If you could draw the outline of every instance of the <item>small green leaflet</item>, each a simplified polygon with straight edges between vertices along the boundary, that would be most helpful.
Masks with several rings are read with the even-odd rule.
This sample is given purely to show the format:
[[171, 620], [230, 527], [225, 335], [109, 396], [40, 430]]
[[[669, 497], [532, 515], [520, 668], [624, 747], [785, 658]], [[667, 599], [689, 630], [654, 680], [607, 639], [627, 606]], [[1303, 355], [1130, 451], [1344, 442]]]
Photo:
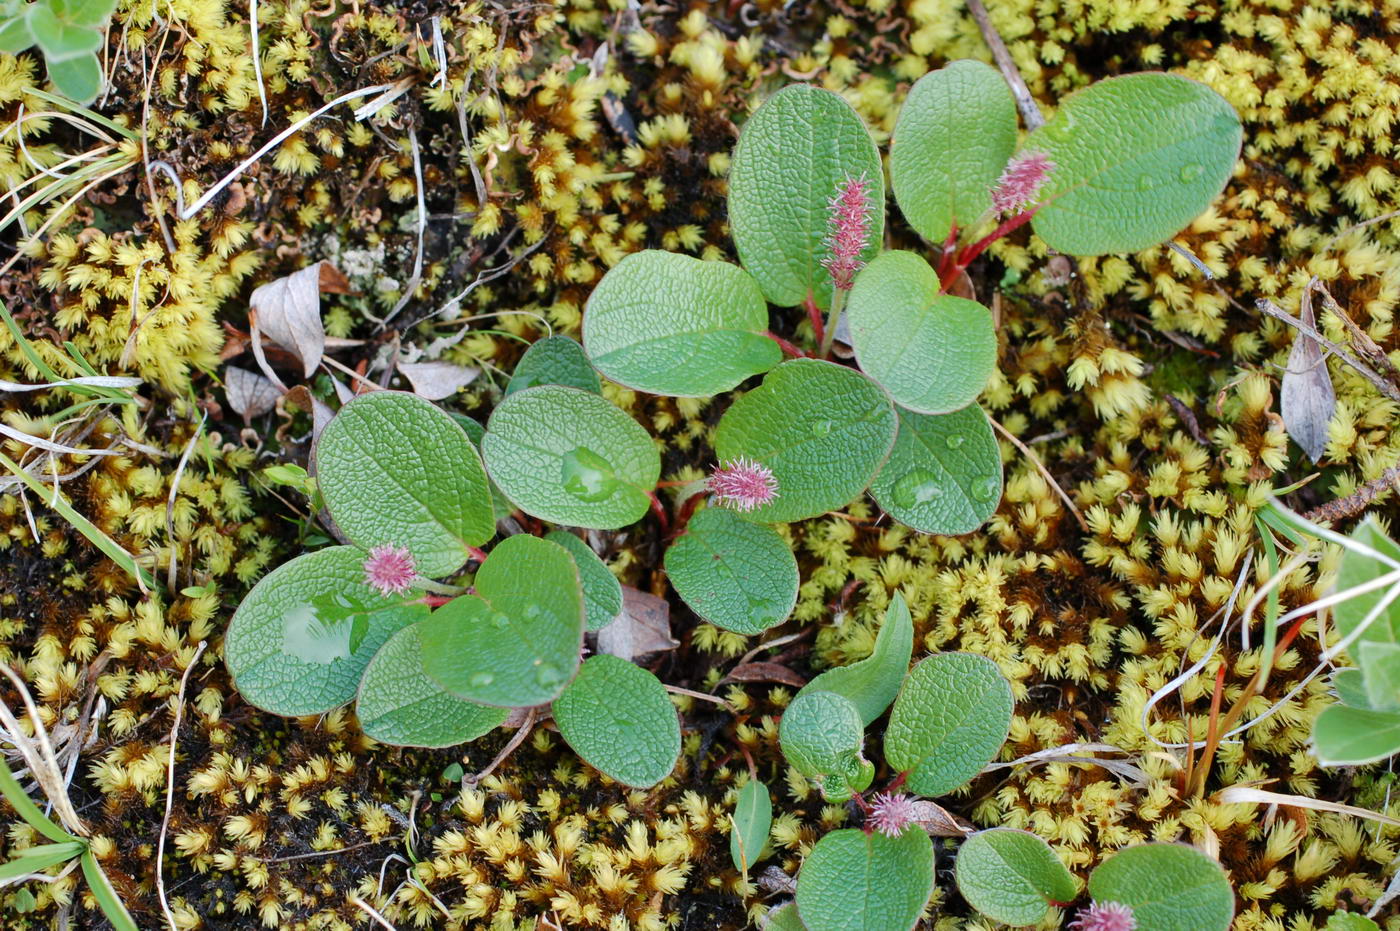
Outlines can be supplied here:
[[996, 828], [974, 834], [965, 840], [958, 851], [955, 869], [956, 882], [961, 895], [979, 912], [997, 922], [1017, 927], [1032, 925], [1044, 920], [1051, 904], [1067, 904], [1075, 898], [1078, 890], [1073, 877], [1060, 859], [1044, 840], [1028, 832], [1007, 828]]
[[1380, 761], [1400, 752], [1400, 713], [1364, 709], [1342, 704], [1325, 707], [1314, 721], [1312, 732], [1313, 752], [1323, 766], [1348, 766]]
[[1229, 931], [1234, 915], [1235, 896], [1227, 877], [1218, 863], [1195, 848], [1172, 843], [1146, 843], [1123, 849], [1103, 862], [1091, 874], [1088, 885], [1090, 896], [1097, 902], [1117, 902], [1132, 907], [1137, 931]]
[[451, 695], [430, 679], [423, 670], [420, 634], [421, 624], [416, 623], [397, 631], [377, 652], [365, 668], [357, 697], [356, 714], [366, 735], [385, 744], [434, 748], [454, 746], [480, 737], [502, 724], [509, 713], [507, 709], [476, 704]]
[[1152, 247], [1172, 237], [1207, 209], [1229, 179], [1240, 150], [1243, 135], [1239, 116], [1227, 101], [1205, 85], [1171, 73], [1139, 73], [1104, 79], [1063, 99], [1053, 118], [1028, 136], [1023, 150], [1045, 151], [1054, 165], [1040, 197], [1044, 205], [1031, 220], [1034, 230], [1051, 248], [1073, 256], [1132, 252]]
[[[1352, 596], [1337, 604], [1333, 609], [1337, 629], [1344, 639], [1356, 633], [1375, 609], [1385, 602], [1389, 602], [1359, 635], [1360, 639], [1400, 644], [1400, 599], [1390, 598], [1400, 583], [1394, 583]], [[1394, 568], [1382, 561], [1353, 549], [1346, 549], [1343, 554], [1336, 585], [1337, 592], [1344, 592], [1394, 572]], [[1350, 538], [1400, 565], [1400, 547], [1385, 534], [1373, 516], [1365, 521], [1352, 532]]]
[[663, 685], [652, 673], [616, 656], [597, 654], [586, 659], [576, 678], [553, 703], [554, 720], [562, 736], [584, 761], [607, 776], [623, 784], [639, 788], [652, 787], [670, 774], [679, 756], [681, 745], [680, 721]]
[[931, 655], [912, 669], [895, 700], [883, 742], [887, 761], [895, 769], [908, 772], [907, 784], [912, 792], [932, 799], [947, 794], [976, 776], [987, 763], [994, 759], [1008, 735], [1013, 707], [1011, 688], [992, 660], [963, 652]]
[[941, 246], [955, 222], [961, 230], [970, 228], [992, 208], [991, 193], [1014, 150], [1017, 131], [1015, 101], [1006, 82], [994, 68], [976, 60], [959, 60], [923, 76], [912, 86], [899, 113], [890, 145], [889, 166], [894, 198], [911, 226], [924, 238]]
[[765, 917], [767, 922], [762, 925], [764, 931], [807, 931], [798, 915], [795, 903], [790, 902], [785, 905], [770, 911]]
[[769, 325], [767, 303], [755, 279], [738, 266], [657, 250], [645, 250], [627, 256], [606, 274], [590, 295], [583, 319], [583, 341], [590, 360], [607, 378], [638, 391], [671, 396], [707, 397], [729, 390], [747, 378], [769, 370], [783, 360], [779, 346], [765, 334]]
[[820, 839], [802, 865], [798, 878], [796, 900], [799, 917], [808, 931], [912, 931], [934, 888], [933, 847], [925, 831], [912, 826], [893, 839], [877, 831], [868, 835], [856, 828], [829, 832]]
[[556, 698], [577, 670], [585, 623], [582, 588], [573, 556], [558, 543], [518, 533], [496, 545], [474, 579], [475, 594], [461, 595], [436, 610], [420, 628], [424, 670], [431, 679], [456, 696], [483, 704], [504, 707], [526, 707], [543, 704]]
[[828, 254], [824, 242], [829, 232], [829, 204], [842, 181], [865, 178], [869, 185], [870, 221], [864, 258], [868, 260], [878, 252], [883, 235], [884, 203], [883, 174], [879, 153], [862, 120], [839, 95], [810, 85], [792, 84], [776, 92], [745, 122], [734, 150], [729, 182], [729, 220], [734, 243], [743, 264], [758, 282], [769, 302], [782, 306], [797, 306], [811, 293], [819, 307], [829, 307], [832, 291], [831, 278], [820, 262]]
[[1369, 710], [1378, 710], [1371, 706], [1364, 682], [1361, 670], [1356, 668], [1344, 668], [1336, 671], [1332, 678], [1332, 685], [1338, 696], [1339, 701], [1354, 708]]
[[739, 791], [732, 819], [730, 842], [731, 857], [736, 868], [746, 875], [759, 858], [768, 839], [772, 821], [772, 800], [767, 786], [759, 780], [751, 778]]
[[538, 340], [530, 345], [517, 363], [504, 394], [509, 395], [527, 388], [550, 384], [570, 386], [595, 393], [601, 393], [601, 383], [597, 373], [589, 362], [578, 342], [567, 336], [557, 335]]
[[405, 546], [412, 553], [418, 573], [438, 578], [458, 570], [468, 558], [468, 548], [486, 543], [495, 533], [490, 493], [481, 459], [462, 428], [440, 409], [415, 395], [393, 391], [375, 391], [350, 400], [323, 430], [315, 447], [318, 485], [333, 519], [348, 539], [365, 550], [380, 545]]
[[846, 505], [864, 491], [888, 456], [895, 439], [897, 424], [892, 403], [880, 387], [853, 369], [814, 359], [793, 359], [770, 371], [761, 386], [739, 397], [722, 416], [715, 432], [715, 452], [721, 463], [747, 457], [772, 471], [778, 487], [776, 499], [744, 514], [747, 519], [767, 523], [803, 520]]
[[49, 867], [78, 857], [88, 846], [82, 841], [75, 840], [30, 847], [20, 851], [10, 860], [0, 864], [0, 883], [7, 883], [27, 874], [43, 871]]
[[[353, 699], [365, 665], [391, 634], [423, 617], [425, 606], [403, 604], [404, 596], [386, 597], [364, 583], [364, 552], [352, 546], [335, 546], [296, 557], [267, 574], [241, 602], [230, 623], [224, 642], [225, 661], [240, 693], [253, 705], [273, 713], [290, 716], [322, 714]], [[351, 648], [357, 615], [365, 620], [357, 648]], [[317, 613], [331, 605], [331, 617], [323, 621]], [[369, 614], [344, 613], [347, 603]]]
[[873, 777], [873, 765], [861, 756], [864, 726], [856, 706], [847, 698], [829, 691], [804, 691], [795, 696], [783, 713], [780, 723], [780, 745], [785, 759], [803, 775], [818, 785], [827, 801], [842, 802], [868, 787]]
[[855, 706], [866, 727], [880, 716], [895, 698], [909, 666], [912, 655], [914, 632], [912, 619], [902, 594], [897, 592], [891, 600], [870, 656], [852, 664], [827, 670], [810, 681], [802, 690], [818, 691], [823, 690], [844, 696]]
[[1330, 917], [1323, 931], [1382, 931], [1379, 925], [1373, 920], [1358, 913], [1346, 912], [1337, 912]]
[[638, 521], [650, 508], [650, 494], [660, 475], [660, 454], [651, 436], [643, 426], [601, 396], [576, 388], [548, 385], [521, 390], [500, 401], [490, 418], [481, 446], [491, 477], [507, 497], [532, 516], [555, 523], [599, 529], [616, 529]]
[[854, 351], [862, 370], [889, 392], [896, 404], [913, 411], [929, 414], [945, 413], [967, 407], [982, 391], [996, 367], [997, 337], [989, 309], [974, 301], [942, 293], [938, 275], [923, 258], [909, 251], [894, 250], [881, 253], [858, 274], [848, 298], [846, 313]]
[[1363, 639], [1354, 646], [1355, 655], [1364, 673], [1364, 684], [1368, 698], [1367, 706], [1376, 710], [1393, 711], [1400, 710], [1400, 644]]
[[799, 570], [792, 549], [775, 529], [748, 521], [723, 507], [709, 507], [693, 515], [685, 531], [665, 553], [665, 569], [678, 595], [701, 617], [718, 626], [744, 634], [757, 634], [786, 620], [795, 605], [799, 586]]
[[567, 531], [557, 530], [546, 534], [544, 538], [563, 546], [574, 559], [582, 583], [587, 616], [587, 630], [595, 631], [607, 626], [623, 612], [623, 593], [621, 584], [590, 546], [577, 536]]
[[995, 511], [1001, 499], [1003, 486], [1001, 454], [987, 414], [973, 403], [962, 410], [936, 415], [919, 414], [897, 407], [899, 426], [895, 447], [871, 485], [871, 495], [890, 516], [920, 532], [953, 535], [968, 533], [982, 525]]

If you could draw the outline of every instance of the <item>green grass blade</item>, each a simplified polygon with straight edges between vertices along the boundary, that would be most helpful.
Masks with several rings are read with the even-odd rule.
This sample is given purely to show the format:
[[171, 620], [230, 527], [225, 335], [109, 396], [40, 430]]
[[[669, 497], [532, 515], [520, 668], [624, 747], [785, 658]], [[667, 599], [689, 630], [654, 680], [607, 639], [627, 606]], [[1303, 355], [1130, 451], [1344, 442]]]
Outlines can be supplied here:
[[46, 816], [23, 789], [15, 778], [2, 757], [0, 757], [0, 792], [25, 822], [49, 839], [58, 843], [78, 842], [78, 839], [69, 834]]
[[90, 849], [83, 852], [81, 858], [81, 866], [90, 888], [104, 915], [117, 931], [140, 931], [115, 891]]
[[[1271, 669], [1278, 635], [1277, 620], [1280, 614], [1280, 603], [1279, 592], [1281, 584], [1270, 589], [1266, 596], [1263, 641], [1260, 660], [1259, 687], [1260, 692], [1267, 682]], [[1280, 565], [1276, 545], [1267, 521], [1261, 518], [1264, 512], [1260, 512], [1256, 520], [1256, 527], [1263, 544], [1266, 565], [1270, 579], [1280, 571]]]
[[10, 882], [20, 877], [39, 872], [57, 864], [65, 862], [85, 852], [87, 848], [86, 844], [80, 841], [73, 841], [38, 846], [21, 851], [15, 858], [0, 864], [0, 885]]
[[61, 107], [86, 119], [110, 129], [123, 137], [134, 141], [140, 138], [139, 133], [67, 98], [46, 92], [34, 87], [27, 87], [25, 93], [36, 97], [54, 105]]

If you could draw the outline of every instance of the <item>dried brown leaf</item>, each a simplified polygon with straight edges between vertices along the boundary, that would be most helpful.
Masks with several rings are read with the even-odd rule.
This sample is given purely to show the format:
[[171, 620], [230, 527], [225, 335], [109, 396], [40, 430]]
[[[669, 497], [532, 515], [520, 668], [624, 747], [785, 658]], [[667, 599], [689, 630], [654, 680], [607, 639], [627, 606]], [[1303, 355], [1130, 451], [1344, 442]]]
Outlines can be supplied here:
[[725, 677], [721, 684], [725, 682], [776, 682], [800, 688], [806, 684], [805, 679], [784, 665], [772, 662], [747, 662], [734, 667]]
[[261, 415], [273, 409], [282, 393], [270, 380], [259, 374], [234, 366], [228, 366], [225, 376], [225, 387], [229, 406], [243, 418], [245, 424], [249, 424], [253, 418]]
[[[1312, 336], [1300, 329], [1296, 334], [1282, 380], [1280, 404], [1283, 422], [1287, 433], [1315, 463], [1323, 456], [1327, 441], [1327, 427], [1336, 407], [1336, 396], [1321, 346]], [[1300, 320], [1309, 328], [1316, 327], [1311, 300], [1311, 291], [1305, 289], [1300, 305]]]
[[975, 832], [976, 828], [972, 823], [950, 812], [933, 802], [925, 800], [917, 800], [912, 803], [915, 810], [914, 821], [930, 835], [940, 837], [965, 837]]
[[443, 361], [429, 361], [414, 363], [398, 363], [398, 370], [408, 380], [416, 394], [431, 401], [447, 398], [474, 381], [480, 373], [479, 368], [462, 366]]
[[323, 291], [331, 293], [347, 293], [348, 284], [343, 275], [329, 263], [322, 261], [306, 267], [288, 276], [274, 280], [255, 289], [249, 302], [255, 312], [259, 329], [269, 338], [295, 354], [302, 365], [304, 377], [308, 377], [315, 371], [324, 350], [326, 336], [321, 316], [320, 296]]
[[630, 661], [645, 654], [673, 649], [679, 644], [671, 635], [669, 605], [666, 600], [630, 587], [623, 586], [623, 610], [617, 619], [597, 632], [597, 652], [611, 654]]

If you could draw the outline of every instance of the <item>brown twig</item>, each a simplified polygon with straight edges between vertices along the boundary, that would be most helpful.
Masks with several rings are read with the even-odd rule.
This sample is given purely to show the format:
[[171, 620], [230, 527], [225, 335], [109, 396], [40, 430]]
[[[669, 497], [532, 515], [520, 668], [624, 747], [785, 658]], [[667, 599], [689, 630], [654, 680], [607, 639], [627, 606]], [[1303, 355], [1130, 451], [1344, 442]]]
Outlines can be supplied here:
[[1315, 328], [1294, 317], [1265, 297], [1256, 301], [1257, 310], [1282, 321], [1311, 337], [1332, 352], [1342, 361], [1354, 369], [1374, 385], [1381, 394], [1392, 400], [1400, 402], [1400, 387], [1383, 378], [1371, 368], [1354, 357], [1341, 347], [1328, 339]]
[[1018, 438], [1012, 434], [996, 420], [989, 418], [990, 423], [1028, 459], [1053, 488], [1075, 518], [1083, 531], [1087, 533], [1090, 529], [1082, 513], [1036, 454]]
[[185, 690], [190, 674], [207, 646], [206, 642], [201, 640], [183, 674], [176, 698], [174, 722], [171, 729], [170, 748], [167, 770], [167, 785], [165, 811], [159, 836], [156, 863], [156, 880], [159, 902], [172, 931], [179, 931], [168, 901], [162, 873], [163, 857], [172, 809], [175, 780], [175, 763], [178, 734], [183, 714]]
[[1325, 521], [1335, 523], [1354, 516], [1364, 511], [1378, 495], [1387, 490], [1392, 490], [1400, 480], [1400, 465], [1385, 470], [1381, 475], [1361, 486], [1350, 494], [1321, 505], [1306, 512], [1302, 515], [1305, 520], [1317, 523]]
[[999, 69], [1010, 87], [1028, 130], [1034, 130], [1045, 124], [1045, 119], [1013, 60], [1004, 42], [992, 23], [982, 0], [967, 0], [967, 6], [977, 23], [985, 42], [988, 46]]

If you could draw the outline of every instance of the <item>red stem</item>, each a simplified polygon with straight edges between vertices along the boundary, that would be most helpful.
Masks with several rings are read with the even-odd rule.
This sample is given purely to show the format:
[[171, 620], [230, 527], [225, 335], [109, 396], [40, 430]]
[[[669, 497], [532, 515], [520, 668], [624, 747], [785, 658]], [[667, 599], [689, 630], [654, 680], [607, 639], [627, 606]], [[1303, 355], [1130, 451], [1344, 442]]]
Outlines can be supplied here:
[[697, 493], [687, 498], [677, 514], [673, 532], [671, 536], [672, 539], [683, 534], [698, 505], [705, 496], [705, 493]]
[[962, 250], [946, 273], [940, 273], [941, 289], [946, 291], [958, 273], [964, 270], [995, 241], [1009, 234], [1031, 220], [1038, 208], [1032, 208], [1005, 221], [990, 233]]
[[795, 358], [803, 358], [811, 355], [788, 341], [770, 331], [766, 331], [765, 335], [776, 342], [785, 353]]
[[956, 252], [956, 242], [959, 231], [957, 225], [953, 224], [943, 246], [938, 269], [938, 275], [941, 282], [952, 273], [952, 265]]
[[471, 559], [479, 563], [484, 563], [487, 558], [487, 553], [479, 548], [471, 546], [467, 547]]
[[824, 325], [822, 313], [815, 303], [810, 291], [804, 301], [806, 312], [814, 331], [816, 343], [819, 347], [824, 341]]
[[661, 527], [663, 535], [669, 532], [670, 523], [664, 508], [659, 499], [654, 492], [649, 492], [649, 497], [652, 511], [656, 516]]

